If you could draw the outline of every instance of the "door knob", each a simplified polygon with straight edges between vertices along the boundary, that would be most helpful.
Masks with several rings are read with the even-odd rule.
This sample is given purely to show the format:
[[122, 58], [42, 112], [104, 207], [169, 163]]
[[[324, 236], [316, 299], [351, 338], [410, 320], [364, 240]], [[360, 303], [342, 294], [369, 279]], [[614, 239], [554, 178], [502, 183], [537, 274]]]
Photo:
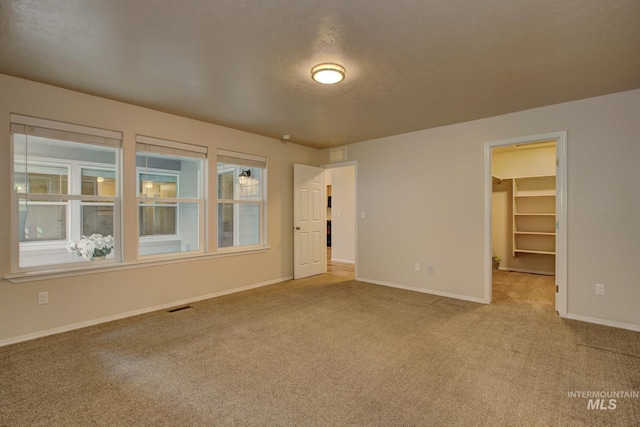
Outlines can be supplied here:
[[302, 227], [296, 226], [295, 225], [294, 230], [299, 231], [301, 228]]

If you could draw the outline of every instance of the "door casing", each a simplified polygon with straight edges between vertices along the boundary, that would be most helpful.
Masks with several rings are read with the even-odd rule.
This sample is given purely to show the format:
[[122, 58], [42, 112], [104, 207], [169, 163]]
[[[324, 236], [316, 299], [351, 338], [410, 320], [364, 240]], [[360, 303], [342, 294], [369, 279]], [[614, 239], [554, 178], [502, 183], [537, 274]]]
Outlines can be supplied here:
[[567, 131], [562, 131], [545, 134], [528, 136], [489, 142], [485, 143], [484, 148], [485, 213], [484, 218], [484, 261], [485, 268], [484, 275], [484, 302], [488, 304], [492, 301], [492, 232], [491, 228], [492, 220], [492, 148], [502, 146], [531, 143], [554, 140], [556, 144], [556, 277], [556, 310], [561, 317], [567, 317], [568, 292], [567, 277], [567, 147]]

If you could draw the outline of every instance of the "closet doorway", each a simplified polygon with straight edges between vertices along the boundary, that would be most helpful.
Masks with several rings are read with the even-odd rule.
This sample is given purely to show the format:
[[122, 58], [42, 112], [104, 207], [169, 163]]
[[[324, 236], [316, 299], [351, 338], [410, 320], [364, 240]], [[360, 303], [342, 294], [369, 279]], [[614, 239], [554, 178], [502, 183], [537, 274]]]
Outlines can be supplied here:
[[521, 298], [536, 299], [545, 304], [551, 304], [562, 317], [566, 316], [566, 133], [556, 133], [488, 143], [485, 152], [486, 195], [485, 248], [488, 268], [485, 277], [485, 295], [487, 302]]

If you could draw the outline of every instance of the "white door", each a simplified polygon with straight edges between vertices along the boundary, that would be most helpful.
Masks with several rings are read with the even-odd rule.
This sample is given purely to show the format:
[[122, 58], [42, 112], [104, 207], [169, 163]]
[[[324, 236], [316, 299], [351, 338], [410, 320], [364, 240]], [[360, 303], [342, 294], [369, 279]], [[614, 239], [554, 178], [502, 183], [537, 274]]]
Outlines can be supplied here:
[[298, 279], [324, 273], [326, 272], [326, 211], [324, 173], [323, 168], [294, 164], [294, 211], [293, 215], [294, 251], [294, 278]]

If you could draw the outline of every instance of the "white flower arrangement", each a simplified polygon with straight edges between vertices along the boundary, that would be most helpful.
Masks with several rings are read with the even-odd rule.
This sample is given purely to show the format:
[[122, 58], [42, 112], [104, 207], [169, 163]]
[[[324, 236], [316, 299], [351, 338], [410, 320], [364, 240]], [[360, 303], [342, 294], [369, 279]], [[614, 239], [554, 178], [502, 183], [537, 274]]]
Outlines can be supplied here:
[[97, 257], [104, 257], [109, 255], [114, 246], [114, 240], [111, 235], [103, 236], [100, 234], [93, 234], [90, 236], [84, 236], [79, 240], [73, 240], [69, 242], [66, 247], [69, 253], [75, 253], [86, 260], [91, 260]]

